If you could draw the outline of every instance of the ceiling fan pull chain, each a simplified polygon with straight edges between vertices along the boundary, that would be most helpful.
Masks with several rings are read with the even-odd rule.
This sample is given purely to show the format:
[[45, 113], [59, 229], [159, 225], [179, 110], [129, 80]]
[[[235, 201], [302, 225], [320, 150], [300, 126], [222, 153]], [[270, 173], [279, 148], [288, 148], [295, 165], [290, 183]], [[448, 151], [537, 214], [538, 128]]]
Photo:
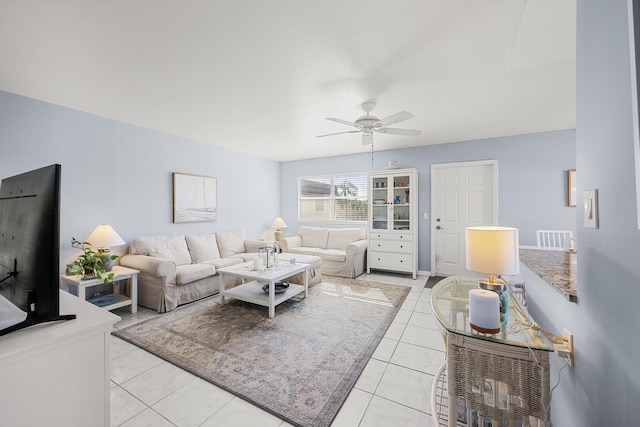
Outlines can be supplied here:
[[371, 144], [371, 168], [373, 171], [374, 167], [374, 156], [373, 141]]

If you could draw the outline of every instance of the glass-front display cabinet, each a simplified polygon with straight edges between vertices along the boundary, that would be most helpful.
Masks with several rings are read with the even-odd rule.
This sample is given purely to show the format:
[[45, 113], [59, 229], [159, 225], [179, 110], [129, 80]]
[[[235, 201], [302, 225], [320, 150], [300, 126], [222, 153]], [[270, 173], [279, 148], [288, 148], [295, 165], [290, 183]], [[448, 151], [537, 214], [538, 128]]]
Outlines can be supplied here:
[[373, 268], [405, 272], [417, 273], [417, 197], [418, 173], [416, 169], [395, 169], [370, 172], [369, 181], [369, 235], [370, 241], [368, 271]]

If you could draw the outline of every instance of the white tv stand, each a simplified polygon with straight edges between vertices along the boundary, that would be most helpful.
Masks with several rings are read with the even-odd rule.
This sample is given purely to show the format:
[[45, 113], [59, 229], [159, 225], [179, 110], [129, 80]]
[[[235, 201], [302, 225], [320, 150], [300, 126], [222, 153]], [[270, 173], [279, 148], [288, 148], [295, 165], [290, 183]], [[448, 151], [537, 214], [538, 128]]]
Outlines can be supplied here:
[[0, 336], [0, 387], [2, 391], [0, 402], [0, 425], [23, 427], [42, 425], [61, 427], [109, 426], [110, 400], [110, 333], [120, 317], [60, 290], [60, 314], [74, 314], [78, 317], [74, 320], [43, 323]]

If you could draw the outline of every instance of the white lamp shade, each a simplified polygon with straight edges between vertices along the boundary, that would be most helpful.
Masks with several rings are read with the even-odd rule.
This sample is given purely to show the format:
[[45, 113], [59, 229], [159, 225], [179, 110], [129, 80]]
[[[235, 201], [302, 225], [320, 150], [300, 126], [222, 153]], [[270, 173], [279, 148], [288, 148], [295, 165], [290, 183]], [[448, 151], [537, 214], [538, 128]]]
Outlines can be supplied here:
[[102, 224], [98, 226], [93, 230], [93, 232], [84, 240], [90, 243], [92, 247], [103, 248], [118, 246], [126, 244], [126, 243], [116, 231], [109, 225], [105, 224]]
[[483, 226], [479, 227], [466, 227], [466, 268], [473, 271], [493, 275], [514, 275], [519, 274], [519, 237], [517, 228], [494, 226]]
[[279, 229], [288, 227], [282, 217], [276, 217], [271, 226], [273, 228]]

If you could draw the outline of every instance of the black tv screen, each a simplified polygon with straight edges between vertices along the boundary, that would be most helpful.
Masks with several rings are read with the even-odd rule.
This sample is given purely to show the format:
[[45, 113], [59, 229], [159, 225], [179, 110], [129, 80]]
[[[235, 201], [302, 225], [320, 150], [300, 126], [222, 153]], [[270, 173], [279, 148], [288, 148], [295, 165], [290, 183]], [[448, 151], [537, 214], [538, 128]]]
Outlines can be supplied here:
[[61, 166], [56, 164], [18, 175], [2, 179], [0, 186], [0, 336], [38, 323], [74, 318], [74, 316], [59, 316], [59, 309], [60, 198], [61, 176]]

